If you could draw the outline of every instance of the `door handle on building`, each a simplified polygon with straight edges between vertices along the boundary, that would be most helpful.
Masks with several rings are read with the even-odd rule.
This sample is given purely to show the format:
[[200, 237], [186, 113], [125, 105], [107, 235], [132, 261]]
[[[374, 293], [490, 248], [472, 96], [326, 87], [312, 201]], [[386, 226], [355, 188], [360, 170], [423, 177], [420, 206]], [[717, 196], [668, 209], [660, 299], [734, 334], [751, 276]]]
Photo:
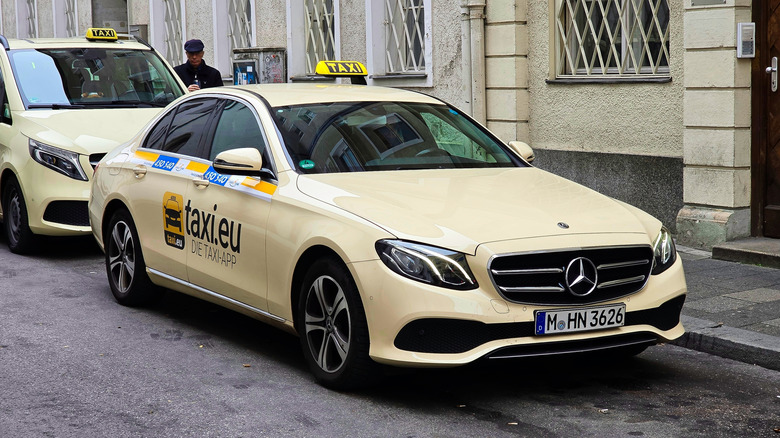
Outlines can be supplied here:
[[771, 91], [776, 93], [778, 86], [778, 57], [772, 57], [771, 62], [771, 66], [766, 68], [766, 73], [771, 74]]

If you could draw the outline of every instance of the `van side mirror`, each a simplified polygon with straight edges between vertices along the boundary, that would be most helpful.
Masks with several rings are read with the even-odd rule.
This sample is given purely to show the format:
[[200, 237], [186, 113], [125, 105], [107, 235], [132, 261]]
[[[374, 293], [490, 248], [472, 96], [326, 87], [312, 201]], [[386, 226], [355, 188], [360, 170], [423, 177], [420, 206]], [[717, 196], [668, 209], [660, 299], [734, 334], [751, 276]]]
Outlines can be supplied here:
[[509, 147], [517, 156], [530, 163], [535, 159], [535, 156], [533, 150], [527, 143], [520, 141], [510, 141], [508, 144]]

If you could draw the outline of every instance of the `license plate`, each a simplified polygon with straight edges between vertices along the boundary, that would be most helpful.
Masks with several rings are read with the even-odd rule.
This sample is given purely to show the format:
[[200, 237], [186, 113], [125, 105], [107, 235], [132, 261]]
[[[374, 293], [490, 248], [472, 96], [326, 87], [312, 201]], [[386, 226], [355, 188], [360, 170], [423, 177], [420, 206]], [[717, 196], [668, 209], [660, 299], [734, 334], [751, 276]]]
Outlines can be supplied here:
[[625, 304], [614, 305], [562, 310], [538, 311], [535, 312], [535, 335], [541, 335], [556, 334], [563, 333], [585, 331], [624, 326], [625, 321]]

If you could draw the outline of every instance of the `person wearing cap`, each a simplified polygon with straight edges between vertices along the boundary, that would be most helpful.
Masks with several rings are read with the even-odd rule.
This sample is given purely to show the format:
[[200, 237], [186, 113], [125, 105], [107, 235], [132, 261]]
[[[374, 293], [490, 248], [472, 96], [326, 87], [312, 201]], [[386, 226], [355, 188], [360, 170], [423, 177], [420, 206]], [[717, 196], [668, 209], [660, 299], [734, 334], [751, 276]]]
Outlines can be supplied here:
[[220, 72], [216, 69], [207, 65], [203, 59], [204, 49], [204, 45], [202, 41], [198, 39], [191, 39], [184, 44], [184, 48], [188, 61], [173, 68], [174, 70], [188, 88], [189, 91], [194, 91], [199, 89], [219, 86], [223, 85], [222, 78]]

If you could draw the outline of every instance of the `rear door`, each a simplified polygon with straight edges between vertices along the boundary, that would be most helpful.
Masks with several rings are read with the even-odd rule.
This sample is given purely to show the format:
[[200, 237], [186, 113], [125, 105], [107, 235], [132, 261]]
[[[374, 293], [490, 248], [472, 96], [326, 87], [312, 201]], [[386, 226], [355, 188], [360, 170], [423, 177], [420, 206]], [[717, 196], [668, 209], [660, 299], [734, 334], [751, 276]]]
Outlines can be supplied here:
[[138, 230], [147, 266], [186, 281], [186, 211], [184, 195], [193, 178], [203, 174], [209, 165], [202, 164], [205, 144], [203, 134], [209, 127], [218, 100], [210, 98], [186, 100], [164, 116], [150, 131], [142, 147], [137, 150], [131, 159], [132, 163], [128, 171], [133, 172], [137, 184], [128, 185], [127, 189], [134, 221]]

